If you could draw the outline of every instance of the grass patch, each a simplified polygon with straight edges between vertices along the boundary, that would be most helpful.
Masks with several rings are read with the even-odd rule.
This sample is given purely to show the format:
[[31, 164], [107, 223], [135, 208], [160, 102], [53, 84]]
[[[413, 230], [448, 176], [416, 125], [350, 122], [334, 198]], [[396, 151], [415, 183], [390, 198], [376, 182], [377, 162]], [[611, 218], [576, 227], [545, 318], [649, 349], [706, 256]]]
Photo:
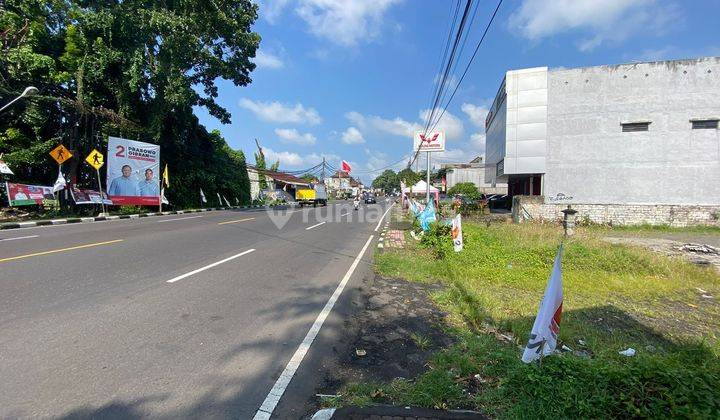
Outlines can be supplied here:
[[[641, 249], [601, 242], [598, 231], [586, 230], [566, 242], [563, 261], [564, 311], [559, 340], [582, 355], [570, 353], [546, 358], [542, 366], [522, 364], [519, 356], [536, 314], [562, 233], [557, 227], [527, 224], [483, 226], [465, 222], [465, 252], [439, 255], [410, 239], [407, 250], [386, 250], [376, 256], [376, 270], [383, 275], [422, 282], [442, 282], [447, 286], [432, 298], [451, 314], [450, 323], [459, 343], [436, 354], [430, 370], [413, 381], [398, 381], [381, 386], [373, 385], [375, 398], [360, 387], [346, 390], [347, 399], [446, 408], [473, 408], [503, 418], [534, 417], [674, 417], [719, 418], [720, 411], [720, 303], [701, 298], [697, 287], [716, 297], [720, 297], [720, 277], [714, 270], [697, 267], [678, 259], [670, 259]], [[638, 351], [635, 357], [627, 358], [617, 353], [631, 346]], [[492, 332], [500, 330], [513, 341], [498, 340]]]
[[644, 224], [640, 225], [623, 225], [610, 227], [605, 225], [590, 224], [579, 228], [582, 229], [586, 229], [590, 231], [609, 233], [614, 231], [617, 232], [648, 233], [682, 233], [709, 234], [720, 235], [720, 226], [699, 226], [673, 227], [667, 224], [657, 225]]

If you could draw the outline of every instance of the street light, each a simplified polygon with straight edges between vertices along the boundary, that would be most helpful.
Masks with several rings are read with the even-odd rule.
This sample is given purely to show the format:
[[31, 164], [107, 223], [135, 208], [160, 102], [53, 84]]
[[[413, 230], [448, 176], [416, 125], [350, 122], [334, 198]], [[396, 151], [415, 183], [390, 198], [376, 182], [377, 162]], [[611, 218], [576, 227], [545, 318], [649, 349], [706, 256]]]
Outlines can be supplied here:
[[1, 108], [0, 107], [0, 112], [1, 112], [18, 100], [24, 97], [28, 97], [34, 95], [38, 93], [38, 89], [36, 87], [32, 86], [27, 86], [24, 90], [21, 95], [11, 101], [5, 105]]

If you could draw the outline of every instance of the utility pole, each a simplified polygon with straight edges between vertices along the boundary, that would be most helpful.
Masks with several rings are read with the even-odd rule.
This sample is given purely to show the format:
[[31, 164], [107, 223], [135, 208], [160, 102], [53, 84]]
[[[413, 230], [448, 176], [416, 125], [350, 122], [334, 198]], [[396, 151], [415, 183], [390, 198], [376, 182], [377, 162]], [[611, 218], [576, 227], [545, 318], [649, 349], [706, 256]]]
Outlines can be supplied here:
[[324, 156], [323, 158], [322, 167], [321, 177], [321, 181], [324, 185], [325, 183], [325, 170], [326, 160]]
[[430, 151], [426, 152], [427, 156], [427, 165], [426, 180], [427, 184], [426, 197], [426, 204], [429, 205], [430, 201], [430, 172], [431, 168], [430, 159]]

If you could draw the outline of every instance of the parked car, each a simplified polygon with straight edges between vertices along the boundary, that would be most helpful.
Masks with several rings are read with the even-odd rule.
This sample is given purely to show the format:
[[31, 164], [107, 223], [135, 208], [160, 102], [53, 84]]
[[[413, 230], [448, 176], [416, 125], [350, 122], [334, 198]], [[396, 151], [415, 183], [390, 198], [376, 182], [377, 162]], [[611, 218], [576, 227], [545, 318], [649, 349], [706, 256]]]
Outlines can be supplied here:
[[512, 198], [508, 195], [499, 195], [492, 197], [489, 201], [489, 209], [501, 209], [510, 210], [512, 206]]

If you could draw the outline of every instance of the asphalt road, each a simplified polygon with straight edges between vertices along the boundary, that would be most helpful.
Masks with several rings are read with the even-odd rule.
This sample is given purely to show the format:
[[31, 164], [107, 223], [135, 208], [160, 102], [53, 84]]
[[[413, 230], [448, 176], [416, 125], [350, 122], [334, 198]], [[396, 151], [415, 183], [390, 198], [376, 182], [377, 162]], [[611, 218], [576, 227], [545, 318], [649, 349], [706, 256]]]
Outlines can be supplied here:
[[[0, 231], [0, 418], [152, 417], [157, 418], [253, 418], [339, 284], [352, 268], [347, 289], [371, 272], [371, 258], [378, 234], [375, 230], [388, 204], [367, 206], [355, 213], [348, 202], [321, 208], [309, 208], [270, 212], [260, 209], [214, 212]], [[313, 389], [299, 385], [312, 380], [302, 362], [274, 413], [274, 418], [291, 417], [293, 401], [306, 401]], [[319, 360], [329, 351], [328, 336], [322, 332], [308, 350], [307, 360]], [[340, 298], [334, 311], [342, 314], [347, 300]], [[327, 322], [338, 322], [332, 312]]]

